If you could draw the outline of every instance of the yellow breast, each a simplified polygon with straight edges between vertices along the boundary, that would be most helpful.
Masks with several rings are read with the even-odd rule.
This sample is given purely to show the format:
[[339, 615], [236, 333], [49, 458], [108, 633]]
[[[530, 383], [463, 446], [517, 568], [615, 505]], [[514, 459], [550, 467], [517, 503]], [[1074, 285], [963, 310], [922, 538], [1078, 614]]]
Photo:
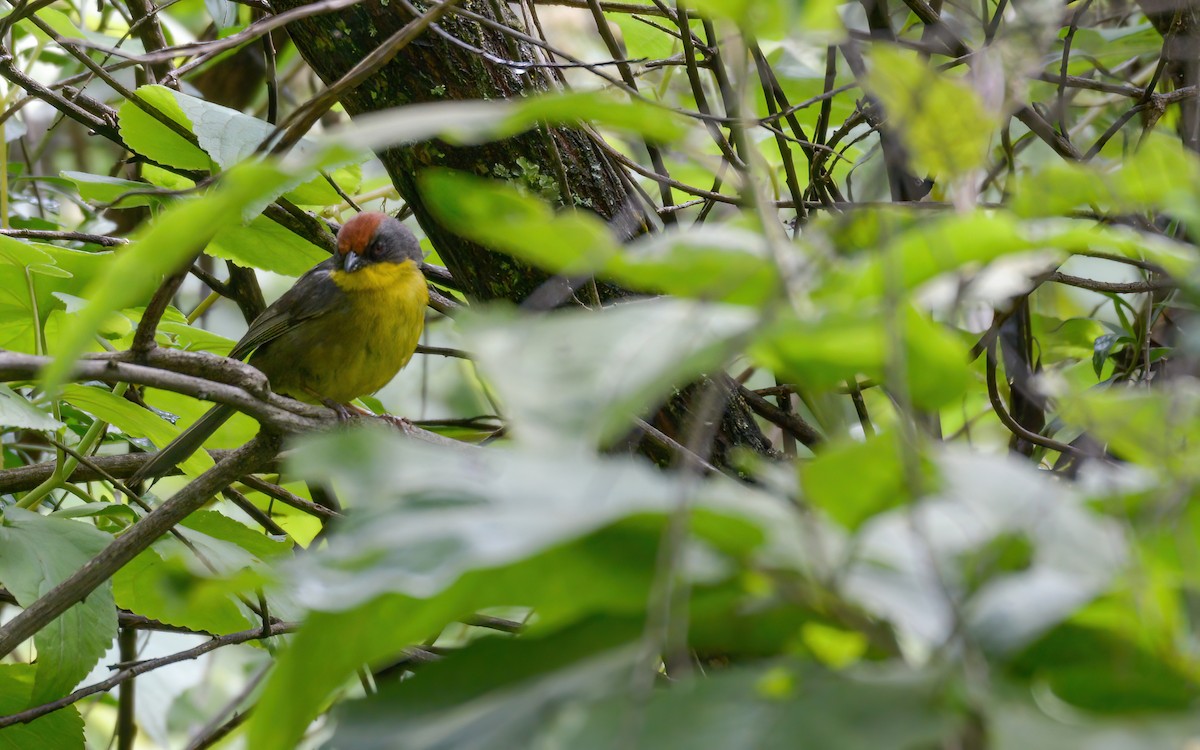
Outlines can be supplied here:
[[274, 390], [310, 402], [331, 401], [345, 403], [378, 390], [388, 383], [411, 358], [422, 334], [428, 295], [425, 279], [414, 262], [378, 263], [351, 273], [333, 271], [329, 277], [347, 294], [334, 308], [316, 318], [298, 324], [255, 354], [251, 362], [267, 374]]

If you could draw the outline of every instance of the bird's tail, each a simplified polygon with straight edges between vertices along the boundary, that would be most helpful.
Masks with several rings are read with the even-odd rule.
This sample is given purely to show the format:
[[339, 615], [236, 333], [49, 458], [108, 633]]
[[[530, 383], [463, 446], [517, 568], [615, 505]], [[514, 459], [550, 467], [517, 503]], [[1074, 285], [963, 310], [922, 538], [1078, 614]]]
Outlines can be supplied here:
[[126, 482], [127, 486], [139, 481], [155, 479], [165, 475], [176, 466], [190, 457], [226, 421], [236, 412], [235, 407], [219, 403], [202, 416], [144, 464]]

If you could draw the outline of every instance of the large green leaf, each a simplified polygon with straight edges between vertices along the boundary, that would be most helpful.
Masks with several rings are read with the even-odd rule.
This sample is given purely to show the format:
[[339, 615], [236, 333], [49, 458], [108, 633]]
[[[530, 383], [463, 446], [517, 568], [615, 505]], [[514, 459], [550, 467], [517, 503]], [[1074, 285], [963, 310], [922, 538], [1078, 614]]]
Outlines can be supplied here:
[[[78, 570], [112, 541], [111, 536], [86, 523], [44, 516], [8, 506], [0, 523], [0, 582], [26, 607]], [[34, 704], [62, 697], [86, 675], [111, 645], [117, 630], [116, 612], [110, 584], [105, 583], [38, 632], [33, 639], [38, 655], [37, 670], [29, 700]]]
[[26, 397], [14, 391], [6, 385], [0, 384], [0, 426], [8, 428], [20, 428], [36, 430], [55, 430], [63, 425], [50, 415], [32, 405]]
[[[511, 606], [535, 607], [542, 627], [571, 622], [590, 612], [640, 613], [645, 606], [662, 529], [681, 492], [676, 479], [635, 461], [557, 455], [539, 451], [441, 448], [370, 432], [313, 439], [299, 447], [293, 466], [306, 478], [333, 482], [343, 495], [362, 504], [329, 540], [328, 547], [300, 558], [283, 570], [283, 586], [299, 592], [303, 604], [314, 610], [269, 682], [251, 733], [251, 744], [263, 748], [290, 748], [329, 694], [361, 663], [374, 663], [439, 630], [449, 620], [486, 607]], [[727, 479], [715, 478], [692, 487], [691, 529], [698, 539], [687, 573], [708, 580], [728, 576], [717, 551], [741, 558], [756, 553], [770, 556], [780, 565], [801, 565], [800, 529], [782, 504]]]
[[541, 316], [516, 316], [494, 309], [488, 313], [459, 318], [464, 347], [472, 352], [512, 422], [512, 433], [519, 439], [552, 447], [572, 444], [593, 445], [606, 442], [632, 428], [632, 419], [664, 400], [674, 387], [683, 386], [702, 373], [717, 371], [736, 349], [737, 338], [750, 332], [757, 318], [744, 308], [657, 299], [622, 304], [597, 311], [561, 311]]
[[[0, 730], [0, 750], [30, 750], [34, 748], [52, 748], [56, 750], [83, 750], [85, 746], [84, 737], [84, 723], [76, 706], [68, 706], [26, 724], [19, 724]], [[16, 713], [39, 702], [31, 699], [37, 670], [36, 665], [22, 664], [0, 664], [0, 716]]]

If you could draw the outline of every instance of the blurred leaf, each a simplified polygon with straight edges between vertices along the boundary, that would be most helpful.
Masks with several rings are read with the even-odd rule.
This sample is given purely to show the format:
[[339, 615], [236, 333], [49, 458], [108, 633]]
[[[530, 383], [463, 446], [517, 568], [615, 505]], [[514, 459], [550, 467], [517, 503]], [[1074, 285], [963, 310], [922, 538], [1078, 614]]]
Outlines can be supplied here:
[[1115, 163], [1093, 162], [1083, 163], [1051, 160], [1020, 176], [1014, 188], [1012, 211], [1025, 218], [1062, 215], [1071, 211], [1093, 208], [1121, 213], [1165, 210], [1194, 218], [1200, 210], [1195, 194], [1200, 185], [1200, 163], [1195, 154], [1183, 148], [1178, 140], [1151, 136], [1137, 150]]
[[[303, 584], [307, 606], [319, 609], [344, 609], [392, 591], [423, 598], [437, 593], [468, 571], [510, 563], [633, 515], [669, 513], [677, 501], [676, 480], [640, 462], [524, 448], [450, 449], [397, 438], [392, 434], [366, 430], [302, 442], [293, 457], [292, 470], [309, 481], [332, 482], [367, 504], [342, 524], [343, 533], [333, 538], [325, 550], [295, 561], [290, 575]], [[729, 480], [717, 477], [693, 488], [693, 531], [715, 545], [743, 555], [763, 543], [766, 530], [779, 535], [797, 529], [781, 504]]]
[[[1037, 249], [1051, 249], [1055, 247], [1044, 231], [1035, 231], [1004, 212], [975, 212], [945, 216], [922, 222], [888, 240], [882, 250], [836, 268], [821, 285], [825, 296], [855, 301], [881, 297], [890, 289], [907, 291], [944, 273], [967, 268], [974, 269], [1010, 254]], [[1047, 268], [1052, 266], [1057, 254], [1047, 252]]]
[[382, 750], [386, 748], [453, 748], [457, 750], [509, 747], [534, 747], [547, 740], [545, 730], [560, 723], [562, 717], [588, 710], [594, 701], [625, 686], [636, 663], [640, 623], [634, 620], [591, 621], [544, 637], [513, 638], [488, 637], [472, 643], [452, 658], [423, 668], [419, 682], [405, 681], [387, 686], [369, 699], [345, 703], [329, 747], [351, 747], [361, 750]]
[[[439, 221], [460, 235], [555, 273], [578, 274], [590, 272], [619, 252], [619, 244], [601, 219], [593, 214], [580, 210], [556, 211], [545, 202], [525, 194], [508, 184], [442, 169], [424, 171], [419, 178], [419, 184], [431, 210]], [[543, 187], [548, 191], [557, 191], [557, 183], [552, 181]]]
[[[362, 664], [379, 664], [400, 654], [402, 647], [425, 640], [452, 621], [488, 607], [518, 604], [535, 607], [552, 622], [600, 611], [631, 614], [641, 611], [649, 594], [657, 542], [662, 530], [661, 526], [612, 529], [513, 564], [469, 572], [447, 589], [429, 598], [418, 599], [388, 594], [340, 612], [315, 612], [309, 615], [270, 677], [249, 728], [249, 744], [260, 750], [290, 750], [332, 692]], [[344, 580], [357, 580], [370, 587], [383, 587], [392, 563], [381, 560], [382, 565], [348, 574]], [[376, 550], [397, 557], [400, 549]]]
[[865, 636], [860, 633], [832, 627], [816, 622], [808, 622], [803, 627], [801, 633], [805, 647], [823, 664], [840, 669], [859, 661], [866, 652], [869, 644]]
[[[762, 302], [776, 292], [781, 282], [760, 234], [726, 228], [695, 228], [645, 236], [624, 249], [601, 219], [585, 211], [559, 211], [515, 186], [446, 170], [429, 170], [422, 174], [421, 185], [435, 215], [457, 233], [553, 273], [568, 275], [595, 274], [641, 291], [750, 304]], [[545, 186], [552, 192], [557, 186]]]
[[[595, 654], [604, 640], [590, 644], [577, 632], [540, 642], [487, 639], [454, 658], [422, 669], [420, 679], [399, 684], [349, 707], [328, 747], [353, 747], [368, 750], [479, 750], [508, 747], [567, 747], [585, 750], [629, 746], [661, 748], [796, 748], [798, 736], [804, 738], [802, 746], [856, 750], [934, 746], [950, 733], [952, 722], [940, 714], [935, 685], [911, 673], [841, 675], [785, 660], [729, 669], [650, 691], [644, 696], [630, 695], [630, 672], [638, 667], [636, 646]], [[497, 675], [482, 686], [471, 675]], [[559, 652], [577, 655], [573, 662], [563, 659]], [[596, 631], [593, 642], [605, 637]]]
[[1200, 736], [1200, 721], [1192, 711], [1169, 713], [1155, 712], [1118, 718], [1091, 714], [1081, 716], [1073, 712], [1046, 711], [1043, 701], [1018, 704], [1006, 700], [992, 702], [989, 709], [989, 746], [999, 750], [1061, 750], [1066, 747], [1087, 750], [1184, 750]]
[[652, 26], [631, 14], [621, 13], [612, 13], [605, 17], [609, 22], [616, 25], [621, 30], [621, 38], [630, 58], [638, 59], [657, 60], [669, 58], [680, 44], [677, 38], [663, 30]]
[[732, 20], [742, 27], [755, 30], [755, 34], [767, 37], [782, 35], [790, 28], [794, 10], [801, 5], [783, 0], [694, 0], [689, 5], [704, 14]]
[[670, 299], [657, 299], [622, 304], [595, 311], [561, 311], [539, 316], [505, 314], [495, 307], [486, 315], [458, 316], [464, 347], [472, 352], [511, 421], [513, 435], [521, 440], [553, 447], [605, 444], [632, 427], [632, 419], [669, 397], [673, 386], [681, 387], [700, 374], [717, 370], [731, 354], [732, 341], [750, 331], [756, 317], [744, 308], [689, 303]]
[[[1079, 494], [1043, 473], [1006, 456], [975, 455], [964, 451], [945, 451], [936, 459], [942, 487], [916, 505], [879, 514], [864, 527], [857, 540], [860, 560], [846, 581], [850, 596], [930, 647], [941, 645], [955, 630], [958, 610], [973, 640], [994, 655], [1013, 652], [1075, 613], [1104, 590], [1126, 563], [1127, 545], [1119, 525], [1088, 508]], [[990, 577], [981, 586], [979, 570], [988, 568]], [[1023, 550], [1013, 550], [1007, 538], [1020, 540]], [[1018, 552], [1008, 566], [1005, 554]]]
[[915, 55], [880, 43], [871, 48], [871, 67], [867, 83], [873, 94], [882, 102], [889, 120], [898, 131], [918, 172], [951, 179], [962, 176], [983, 165], [997, 120], [972, 88], [930, 67]]
[[599, 90], [557, 93], [490, 101], [449, 101], [414, 104], [357, 117], [353, 124], [333, 134], [332, 138], [359, 148], [380, 149], [437, 138], [454, 145], [471, 145], [512, 137], [541, 125], [577, 125], [581, 123], [597, 126], [605, 126], [642, 135], [651, 140], [667, 142], [679, 138], [685, 131], [686, 121], [666, 106], [658, 106], [609, 91]]
[[726, 227], [714, 226], [701, 228], [695, 227], [643, 236], [607, 260], [597, 271], [599, 276], [615, 281], [630, 289], [739, 304], [762, 304], [780, 292], [782, 283], [761, 234]]
[[[283, 587], [297, 591], [312, 613], [271, 679], [261, 705], [263, 721], [253, 725], [249, 739], [255, 748], [289, 748], [332, 690], [362, 662], [373, 663], [439, 630], [449, 620], [492, 606], [534, 607], [541, 627], [566, 624], [592, 612], [638, 613], [645, 607], [663, 525], [678, 496], [674, 479], [637, 461], [505, 449], [441, 448], [383, 433], [366, 431], [311, 439], [299, 447], [292, 466], [309, 479], [335, 483], [341, 493], [369, 504], [347, 518], [323, 549], [297, 559], [283, 570]], [[730, 480], [716, 477], [694, 487], [692, 531], [708, 545], [696, 544], [683, 574], [707, 580], [727, 576], [715, 551], [742, 556], [760, 548], [796, 565], [800, 549], [796, 524], [782, 505]]]
[[1136, 645], [1123, 640], [1111, 632], [1069, 624], [1064, 624], [1047, 634], [1015, 657], [1009, 669], [1012, 674], [1046, 685], [1058, 699], [1083, 709], [1100, 713], [1133, 713], [1149, 711], [1182, 711], [1191, 707], [1200, 695], [1200, 683], [1179, 669]]
[[[840, 524], [852, 531], [879, 512], [906, 504], [912, 500], [912, 490], [907, 486], [901, 437], [894, 433], [887, 433], [864, 441], [828, 447], [801, 468], [802, 485], [806, 498]], [[909, 449], [919, 468], [925, 468], [914, 447]], [[870, 467], [870, 471], [860, 471], [861, 467]]]
[[[0, 522], [0, 581], [25, 608], [74, 573], [108, 546], [113, 537], [85, 523], [43, 516], [8, 505]], [[33, 636], [38, 658], [29, 706], [60, 698], [73, 689], [107, 651], [117, 633], [116, 613], [110, 584], [104, 583], [91, 592], [85, 600], [73, 606]]]
[[[787, 317], [766, 326], [751, 348], [752, 355], [765, 366], [811, 388], [830, 388], [861, 375], [880, 381], [888, 381], [890, 361], [903, 361], [905, 382], [889, 384], [895, 388], [905, 388], [918, 408], [934, 408], [958, 401], [966, 390], [971, 379], [966, 360], [966, 347], [947, 331], [911, 307], [894, 315], [879, 315], [861, 309], [851, 314], [832, 314], [822, 320], [810, 321]], [[903, 350], [894, 352], [889, 329], [892, 325], [898, 328]]]
[[1060, 398], [1060, 413], [1065, 421], [1083, 428], [1119, 458], [1156, 471], [1165, 471], [1179, 479], [1196, 476], [1196, 449], [1200, 436], [1197, 419], [1200, 415], [1200, 393], [1192, 382], [1180, 381], [1155, 391], [1118, 389], [1094, 390], [1076, 394], [1067, 394]]

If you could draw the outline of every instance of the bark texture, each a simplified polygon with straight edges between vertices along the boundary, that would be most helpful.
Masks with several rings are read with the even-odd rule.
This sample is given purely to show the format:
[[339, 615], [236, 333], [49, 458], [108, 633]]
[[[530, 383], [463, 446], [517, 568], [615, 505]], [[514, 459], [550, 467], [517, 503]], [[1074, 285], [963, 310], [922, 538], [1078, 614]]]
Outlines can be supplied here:
[[[466, 293], [476, 300], [506, 299], [521, 302], [549, 278], [545, 273], [466, 241], [433, 220], [417, 189], [416, 176], [428, 167], [447, 167], [482, 176], [521, 182], [537, 194], [558, 204], [585, 206], [604, 218], [630, 228], [626, 237], [643, 232], [647, 225], [615, 164], [586, 132], [572, 128], [542, 127], [509, 139], [463, 148], [435, 140], [387, 150], [380, 155], [396, 187]], [[410, 44], [368, 81], [345, 94], [340, 101], [351, 116], [416, 103], [456, 100], [515, 98], [548, 91], [553, 81], [544, 69], [500, 62], [535, 62], [533, 47], [450, 12], [437, 26], [455, 42], [432, 31]], [[290, 26], [293, 40], [306, 61], [326, 83], [336, 81], [379, 44], [416, 17], [400, 0], [370, 0], [345, 11], [306, 18]], [[467, 0], [459, 7], [493, 18], [502, 4]], [[276, 12], [306, 4], [297, 0], [272, 0]], [[611, 287], [601, 290], [601, 298], [621, 297], [621, 291]], [[506, 10], [504, 24], [518, 25]]]

